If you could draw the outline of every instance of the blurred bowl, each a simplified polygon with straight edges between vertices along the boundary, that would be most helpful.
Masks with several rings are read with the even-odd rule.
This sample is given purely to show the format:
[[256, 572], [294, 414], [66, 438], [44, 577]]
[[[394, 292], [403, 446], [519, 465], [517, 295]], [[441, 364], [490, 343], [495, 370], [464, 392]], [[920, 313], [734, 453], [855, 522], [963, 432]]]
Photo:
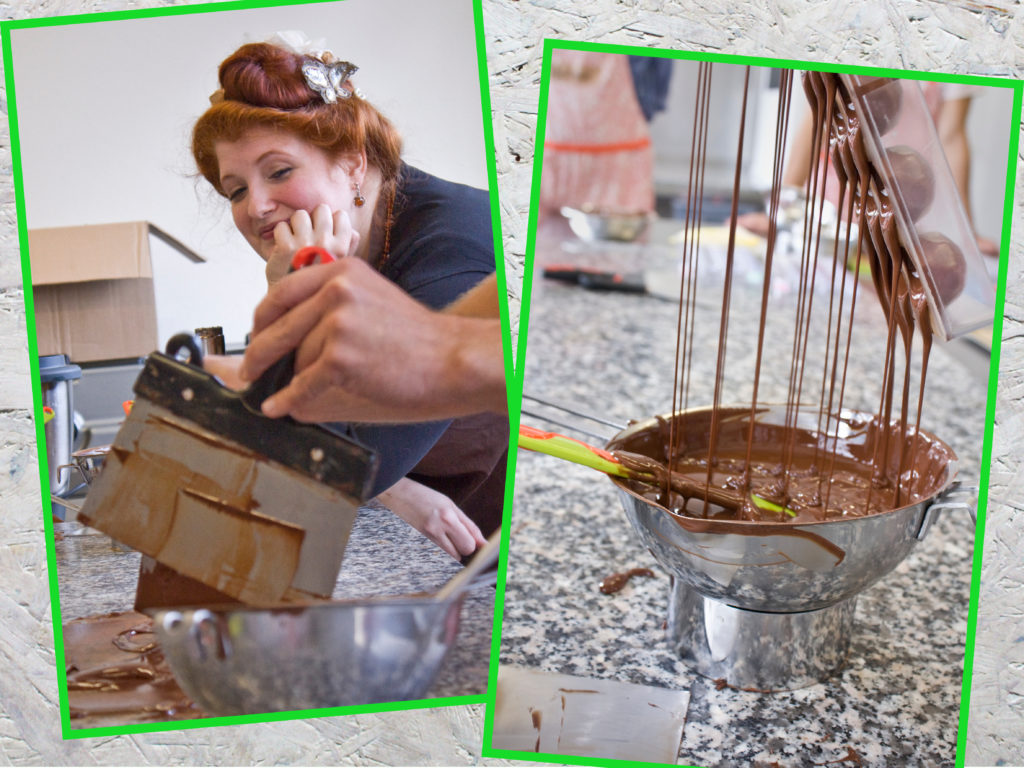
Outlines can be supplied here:
[[585, 241], [607, 240], [631, 242], [641, 236], [647, 229], [651, 217], [646, 213], [620, 213], [591, 210], [581, 210], [563, 206], [561, 213], [568, 221], [570, 227], [576, 236]]
[[466, 593], [480, 586], [494, 587], [501, 540], [500, 527], [475, 554], [472, 560], [435, 593], [268, 607], [238, 605], [152, 610], [157, 641], [181, 688], [208, 713], [219, 715], [272, 712], [370, 704], [418, 699], [427, 693], [457, 637], [461, 607]]
[[110, 454], [111, 447], [108, 443], [75, 451], [71, 455], [75, 465], [87, 484], [91, 484], [93, 480], [102, 470], [106, 457]]
[[369, 704], [422, 698], [432, 684], [457, 635], [463, 593], [443, 601], [431, 596], [398, 597], [269, 608], [237, 606], [152, 611], [157, 639], [181, 688], [203, 709], [213, 715], [247, 714]]

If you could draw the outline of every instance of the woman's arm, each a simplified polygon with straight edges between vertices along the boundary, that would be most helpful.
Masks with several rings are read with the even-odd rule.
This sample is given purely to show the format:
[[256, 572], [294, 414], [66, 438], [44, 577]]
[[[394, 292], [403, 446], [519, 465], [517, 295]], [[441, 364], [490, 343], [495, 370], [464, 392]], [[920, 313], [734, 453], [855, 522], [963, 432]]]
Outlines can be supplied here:
[[447, 496], [410, 479], [404, 478], [376, 498], [394, 513], [432, 540], [455, 559], [471, 554], [486, 542], [478, 526], [461, 511]]
[[499, 299], [496, 273], [493, 273], [461, 296], [444, 309], [445, 313], [465, 317], [470, 317], [498, 319], [500, 315]]

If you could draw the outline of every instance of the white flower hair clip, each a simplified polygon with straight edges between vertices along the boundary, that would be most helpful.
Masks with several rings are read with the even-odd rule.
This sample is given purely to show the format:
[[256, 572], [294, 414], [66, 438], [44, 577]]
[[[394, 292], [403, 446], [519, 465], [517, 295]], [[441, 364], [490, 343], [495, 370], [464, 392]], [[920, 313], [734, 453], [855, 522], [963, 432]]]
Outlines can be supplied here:
[[277, 31], [269, 38], [265, 42], [278, 46], [299, 55], [324, 59], [326, 53], [329, 57], [324, 37], [316, 40], [310, 40], [303, 31], [293, 30]]
[[[346, 81], [358, 70], [357, 66], [346, 61], [339, 61], [328, 64], [318, 58], [307, 58], [303, 61], [301, 69], [306, 83], [309, 88], [319, 94], [325, 103], [330, 104], [335, 103], [337, 98], [348, 99], [354, 92], [345, 87]], [[361, 95], [360, 91], [356, 90], [357, 95]]]

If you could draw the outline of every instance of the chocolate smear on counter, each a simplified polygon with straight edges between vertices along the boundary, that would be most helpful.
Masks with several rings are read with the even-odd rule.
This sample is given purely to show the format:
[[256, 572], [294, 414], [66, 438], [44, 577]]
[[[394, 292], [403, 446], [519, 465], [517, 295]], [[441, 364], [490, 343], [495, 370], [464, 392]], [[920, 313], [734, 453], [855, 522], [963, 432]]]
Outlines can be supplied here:
[[847, 746], [847, 755], [836, 760], [833, 760], [820, 763], [814, 763], [814, 765], [833, 765], [848, 762], [858, 766], [863, 765], [863, 759], [855, 749], [851, 746]]
[[156, 644], [151, 618], [136, 612], [108, 614], [73, 620], [64, 625], [65, 660], [70, 717], [75, 720], [106, 719], [116, 715], [120, 724], [199, 718], [205, 716], [179, 687], [162, 652]]
[[654, 579], [655, 575], [651, 569], [641, 567], [627, 570], [623, 572], [615, 573], [602, 579], [599, 585], [600, 592], [607, 595], [615, 594], [622, 590], [633, 576], [642, 576]]

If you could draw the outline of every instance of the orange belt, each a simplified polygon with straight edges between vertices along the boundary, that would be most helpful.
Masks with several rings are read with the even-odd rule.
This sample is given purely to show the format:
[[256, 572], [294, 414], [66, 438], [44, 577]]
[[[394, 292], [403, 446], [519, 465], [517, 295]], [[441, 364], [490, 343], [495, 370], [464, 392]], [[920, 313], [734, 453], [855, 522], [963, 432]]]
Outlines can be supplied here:
[[599, 154], [643, 149], [652, 145], [649, 136], [637, 140], [605, 144], [579, 144], [563, 142], [551, 142], [545, 141], [544, 148], [557, 151]]

